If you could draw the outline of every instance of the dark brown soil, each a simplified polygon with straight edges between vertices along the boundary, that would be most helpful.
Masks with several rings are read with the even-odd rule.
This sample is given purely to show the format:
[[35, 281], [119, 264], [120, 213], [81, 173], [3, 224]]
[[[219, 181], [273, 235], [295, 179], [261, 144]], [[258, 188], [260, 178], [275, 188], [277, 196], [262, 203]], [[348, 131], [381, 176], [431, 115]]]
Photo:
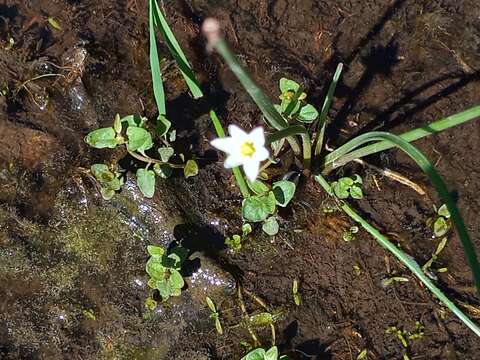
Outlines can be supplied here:
[[[320, 107], [337, 62], [344, 62], [345, 69], [330, 116], [327, 144], [334, 148], [357, 134], [380, 128], [397, 133], [480, 104], [480, 3], [475, 0], [416, 1], [412, 0], [297, 1], [275, 0], [163, 0], [166, 17], [197, 72], [207, 96], [198, 102], [190, 100], [177, 72], [167, 72], [168, 113], [179, 133], [180, 142], [193, 144], [193, 153], [200, 158], [212, 158], [208, 141], [214, 134], [206, 113], [214, 107], [224, 122], [251, 127], [260, 123], [260, 113], [225, 65], [205, 52], [199, 26], [207, 15], [221, 19], [229, 42], [264, 89], [275, 98], [279, 77], [288, 77], [304, 83], [313, 104]], [[241, 197], [229, 173], [216, 162], [206, 161], [198, 176], [187, 180], [176, 178], [160, 184], [170, 196], [173, 214], [180, 213], [191, 226], [174, 235], [186, 241], [200, 238], [203, 242], [193, 244], [237, 277], [241, 285], [273, 307], [282, 308], [285, 315], [276, 325], [279, 348], [298, 359], [355, 359], [362, 349], [368, 349], [369, 359], [401, 359], [406, 350], [386, 329], [392, 326], [412, 332], [418, 320], [425, 325], [425, 336], [412, 342], [407, 352], [411, 359], [478, 359], [480, 340], [442, 305], [400, 264], [367, 234], [360, 232], [353, 243], [342, 241], [343, 234], [354, 224], [339, 212], [324, 214], [328, 201], [319, 186], [303, 178], [290, 210], [281, 213], [281, 234], [271, 241], [258, 230], [239, 253], [217, 252], [212, 240], [239, 231]], [[52, 224], [52, 208], [58, 192], [71, 186], [78, 167], [87, 167], [93, 162], [120, 158], [125, 154], [93, 151], [82, 142], [88, 131], [111, 122], [115, 114], [141, 113], [152, 118], [155, 114], [148, 63], [147, 5], [145, 1], [40, 0], [29, 2], [0, 0], [0, 90], [10, 88], [9, 96], [0, 96], [0, 200], [3, 212], [48, 231]], [[358, 172], [364, 177], [366, 198], [353, 205], [421, 264], [427, 262], [437, 243], [426, 223], [440, 203], [428, 180], [407, 157], [395, 151], [368, 158], [367, 162], [398, 171], [426, 190], [426, 197], [384, 177], [368, 166], [349, 165], [331, 177]], [[480, 124], [477, 120], [416, 143], [435, 164], [454, 194], [476, 246], [480, 251], [480, 201], [477, 194], [480, 190]], [[103, 359], [98, 338], [113, 327], [86, 324], [43, 347], [38, 337], [26, 337], [23, 344], [11, 339], [10, 326], [24, 326], [18, 322], [10, 323], [9, 310], [34, 314], [35, 282], [29, 290], [12, 290], [5, 299], [0, 298], [0, 359]], [[145, 350], [125, 352], [121, 359], [239, 359], [243, 353], [242, 341], [249, 341], [248, 333], [237, 326], [220, 336], [189, 323], [173, 341], [167, 356]], [[480, 306], [458, 237], [453, 232], [437, 263], [449, 269], [439, 276], [438, 285], [473, 318], [480, 321]], [[130, 334], [126, 341], [154, 346], [155, 342], [140, 325], [143, 294], [112, 292], [110, 302], [121, 309], [123, 297], [135, 304], [122, 325]], [[77, 71], [63, 70], [64, 78], [44, 78], [30, 83], [29, 88], [18, 88], [25, 81], [39, 74], [55, 72], [80, 50], [86, 49], [86, 60], [78, 62]], [[27, 248], [29, 235], [21, 234], [4, 241], [16, 230], [0, 229], [0, 251], [6, 253], [14, 246]], [[48, 314], [41, 309], [28, 324], [38, 336]], [[303, 304], [298, 307], [292, 303], [292, 280], [299, 279]], [[409, 281], [383, 288], [382, 280], [393, 275], [406, 277]], [[79, 293], [94, 298], [97, 291], [108, 307], [108, 295], [100, 289], [79, 289]], [[0, 273], [0, 290], [23, 285], [13, 285], [9, 273]], [[238, 310], [225, 317], [225, 328], [239, 321]], [[57, 30], [48, 25], [48, 17], [55, 17], [63, 29]], [[269, 344], [269, 328], [260, 332], [262, 343]], [[4, 51], [11, 36], [15, 41], [14, 47]], [[21, 306], [14, 306], [16, 296], [22, 298]], [[254, 302], [247, 301], [248, 310], [256, 309]]]

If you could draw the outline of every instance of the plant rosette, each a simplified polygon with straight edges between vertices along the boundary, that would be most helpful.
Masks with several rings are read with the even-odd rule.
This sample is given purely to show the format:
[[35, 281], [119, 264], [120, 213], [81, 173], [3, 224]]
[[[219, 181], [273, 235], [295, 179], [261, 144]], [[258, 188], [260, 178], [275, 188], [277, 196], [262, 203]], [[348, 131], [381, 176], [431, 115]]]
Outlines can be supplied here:
[[182, 247], [175, 247], [168, 254], [163, 248], [156, 246], [148, 246], [147, 250], [150, 255], [151, 256], [146, 265], [146, 271], [150, 277], [148, 284], [150, 288], [158, 290], [163, 301], [167, 300], [172, 296], [178, 296], [181, 294], [181, 290], [185, 285], [184, 280], [180, 272], [183, 264], [187, 257], [188, 253], [186, 249]]

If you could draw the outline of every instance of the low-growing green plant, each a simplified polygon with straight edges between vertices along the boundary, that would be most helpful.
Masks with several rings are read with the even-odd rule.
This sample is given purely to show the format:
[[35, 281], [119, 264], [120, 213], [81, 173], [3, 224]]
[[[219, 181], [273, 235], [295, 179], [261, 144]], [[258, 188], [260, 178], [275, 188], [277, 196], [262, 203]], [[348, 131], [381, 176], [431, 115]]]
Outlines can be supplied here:
[[343, 177], [335, 181], [331, 184], [336, 196], [340, 199], [346, 199], [350, 197], [354, 199], [363, 199], [362, 183], [363, 184], [362, 178], [356, 174], [354, 178], [348, 177]]
[[450, 213], [446, 204], [442, 204], [437, 210], [435, 206], [434, 207], [436, 214], [436, 216], [427, 220], [427, 225], [432, 227], [432, 230], [435, 237], [439, 238], [447, 234], [447, 232], [451, 229], [452, 225], [450, 218], [451, 217]]
[[[85, 142], [91, 146], [98, 149], [108, 148], [112, 149], [118, 146], [125, 146], [128, 153], [134, 158], [146, 164], [145, 168], [139, 168], [136, 173], [137, 184], [143, 195], [148, 198], [153, 197], [155, 189], [156, 176], [164, 178], [169, 177], [172, 173], [172, 169], [177, 168], [182, 169], [186, 178], [198, 174], [198, 164], [191, 159], [183, 163], [173, 162], [174, 150], [169, 144], [168, 139], [172, 139], [172, 133], [168, 134], [168, 128], [159, 126], [155, 130], [157, 136], [162, 140], [163, 145], [156, 147], [160, 160], [150, 156], [145, 153], [155, 147], [152, 135], [147, 127], [147, 119], [140, 116], [129, 115], [122, 118], [117, 114], [111, 127], [100, 128], [89, 133], [85, 138]], [[96, 164], [91, 167], [92, 174], [100, 183], [102, 195], [106, 200], [110, 199], [123, 183], [119, 177], [119, 173], [110, 171], [107, 165]], [[183, 161], [184, 157], [180, 154], [177, 160]]]
[[216, 330], [218, 334], [222, 335], [223, 333], [223, 329], [219, 318], [219, 314], [214, 303], [211, 298], [207, 296], [206, 298], [206, 302], [211, 312], [210, 314], [210, 318], [214, 320]]
[[[167, 178], [171, 176], [173, 168], [181, 168], [186, 178], [194, 176], [198, 173], [198, 166], [195, 160], [191, 159], [185, 161], [184, 154], [178, 154], [177, 158], [182, 161], [170, 162], [171, 158], [175, 157], [175, 153], [171, 143], [175, 141], [176, 133], [167, 117], [166, 104], [162, 75], [156, 37], [157, 29], [161, 34], [167, 48], [178, 67], [194, 99], [198, 99], [203, 96], [201, 89], [190, 65], [171, 29], [156, 0], [149, 0], [149, 38], [150, 50], [149, 57], [151, 69], [153, 91], [158, 111], [158, 115], [155, 125], [148, 125], [145, 117], [131, 115], [121, 118], [117, 115], [112, 127], [103, 128], [92, 131], [85, 137], [85, 141], [91, 146], [98, 149], [107, 148], [112, 149], [119, 145], [125, 145], [129, 154], [136, 159], [145, 163], [145, 168], [138, 169], [136, 175], [139, 188], [145, 197], [152, 198], [155, 190], [155, 177]], [[119, 188], [114, 184], [100, 183], [102, 195], [105, 199], [110, 199]], [[161, 159], [151, 158], [145, 152], [155, 147]], [[154, 136], [160, 140], [163, 145], [156, 147], [154, 144]]]
[[440, 253], [442, 252], [446, 245], [448, 240], [445, 236], [439, 242], [436, 249], [435, 250], [431, 257], [422, 267], [423, 272], [424, 272], [431, 278], [435, 280], [437, 280], [437, 275], [436, 277], [435, 273], [443, 273], [449, 270], [445, 267], [438, 268], [434, 269], [432, 267], [433, 263], [437, 260]]
[[103, 164], [93, 164], [90, 169], [91, 173], [97, 181], [100, 187], [100, 192], [102, 196], [105, 200], [110, 200], [114, 196], [115, 192], [119, 190], [123, 184], [123, 178], [120, 172], [115, 169], [110, 169], [107, 165]]
[[227, 237], [225, 240], [225, 244], [233, 250], [236, 251], [240, 250], [242, 246], [242, 243], [248, 235], [252, 232], [252, 228], [250, 224], [245, 222], [242, 226], [242, 235], [239, 235], [235, 234], [231, 237]]
[[[306, 97], [300, 85], [292, 83], [286, 79], [282, 80], [281, 99], [284, 104], [275, 107], [242, 66], [221, 35], [219, 22], [214, 19], [206, 19], [203, 25], [203, 31], [209, 47], [216, 50], [222, 57], [261, 111], [269, 133], [264, 139], [255, 138], [255, 142], [250, 140], [250, 135], [264, 133], [256, 127], [249, 135], [240, 129], [244, 135], [240, 134], [239, 128], [233, 125], [229, 126], [230, 138], [225, 141], [212, 141], [212, 145], [229, 154], [224, 166], [234, 169], [235, 178], [245, 199], [242, 212], [244, 217], [250, 217], [257, 221], [264, 221], [274, 213], [274, 202], [271, 193], [251, 195], [239, 167], [240, 165], [249, 179], [253, 183], [252, 174], [258, 174], [277, 161], [272, 158], [260, 168], [259, 163], [268, 157], [264, 153], [265, 146], [272, 145], [273, 155], [277, 156], [283, 147], [289, 146], [298, 161], [302, 163], [302, 174], [309, 176], [313, 166], [314, 178], [328, 194], [336, 199], [341, 209], [375, 238], [379, 244], [391, 252], [415, 274], [435, 296], [436, 296], [473, 331], [480, 337], [480, 328], [472, 321], [452, 302], [447, 298], [423, 272], [416, 261], [393, 244], [375, 228], [366, 221], [345, 201], [347, 197], [358, 198], [364, 197], [358, 179], [343, 180], [334, 184], [336, 192], [324, 177], [337, 168], [353, 160], [395, 147], [406, 153], [421, 169], [427, 175], [445, 203], [464, 248], [467, 261], [471, 269], [477, 290], [480, 296], [480, 268], [474, 247], [460, 213], [443, 180], [425, 156], [415, 147], [410, 142], [474, 119], [480, 117], [480, 105], [460, 113], [407, 132], [398, 136], [390, 133], [376, 131], [360, 135], [333, 151], [324, 155], [324, 138], [328, 114], [342, 69], [342, 64], [337, 67], [316, 123], [308, 128], [299, 122], [291, 125], [292, 119], [299, 120], [294, 111], [300, 106]], [[212, 120], [220, 138], [225, 136], [217, 116], [212, 116]], [[255, 161], [250, 160], [255, 156]]]
[[279, 356], [278, 347], [274, 346], [272, 347], [266, 351], [266, 350], [262, 348], [258, 348], [250, 352], [240, 360], [290, 360], [289, 356], [283, 355]]
[[296, 278], [293, 282], [292, 289], [292, 294], [295, 305], [300, 306], [302, 301], [301, 294], [300, 296], [299, 289], [299, 282]]
[[410, 343], [415, 340], [420, 339], [424, 336], [424, 326], [421, 322], [417, 321], [416, 324], [415, 330], [411, 331], [407, 331], [402, 329], [398, 329], [398, 328], [394, 326], [387, 328], [386, 333], [389, 334], [395, 335], [398, 340], [402, 345], [405, 348], [406, 352], [403, 356], [403, 360], [409, 360], [410, 358], [408, 354], [410, 349]]
[[151, 289], [158, 290], [163, 302], [167, 300], [172, 296], [180, 296], [181, 291], [185, 284], [182, 276], [180, 272], [183, 264], [187, 257], [188, 251], [182, 247], [174, 247], [171, 251], [167, 252], [163, 247], [151, 246], [146, 247], [150, 257], [146, 265], [146, 271], [150, 277], [148, 285]]
[[349, 242], [355, 240], [355, 236], [359, 231], [359, 227], [354, 225], [349, 228], [349, 230], [345, 231], [342, 236], [343, 240], [347, 242]]

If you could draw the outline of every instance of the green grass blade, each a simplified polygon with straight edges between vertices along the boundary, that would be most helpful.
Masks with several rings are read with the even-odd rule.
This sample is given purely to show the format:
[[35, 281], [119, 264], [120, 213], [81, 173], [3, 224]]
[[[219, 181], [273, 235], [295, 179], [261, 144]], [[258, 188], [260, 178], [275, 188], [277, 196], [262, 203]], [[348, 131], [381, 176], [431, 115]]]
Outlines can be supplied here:
[[467, 230], [459, 211], [443, 180], [430, 162], [423, 153], [407, 141], [399, 136], [384, 132], [371, 132], [359, 136], [345, 144], [347, 153], [356, 148], [368, 142], [375, 141], [384, 141], [388, 142], [393, 146], [398, 147], [413, 159], [429, 178], [432, 183], [450, 212], [452, 220], [456, 228], [463, 246], [468, 263], [471, 269], [478, 294], [480, 295], [480, 268], [474, 247], [471, 241]]
[[327, 116], [332, 104], [333, 100], [333, 96], [335, 92], [336, 88], [338, 82], [343, 69], [343, 63], [338, 63], [334, 76], [330, 85], [322, 107], [317, 126], [317, 138], [315, 148], [314, 156], [319, 156], [322, 150], [326, 125]]
[[[480, 106], [476, 106], [474, 107], [444, 119], [436, 121], [418, 128], [409, 131], [399, 135], [404, 141], [411, 142], [420, 139], [429, 135], [438, 133], [442, 131], [480, 117]], [[394, 145], [388, 141], [382, 141], [366, 146], [351, 152], [346, 150], [349, 147], [342, 146], [326, 156], [323, 162], [322, 168], [324, 169], [321, 173], [326, 174], [332, 170], [345, 164], [355, 159], [359, 158], [392, 148]]]
[[[249, 189], [241, 171], [239, 167], [233, 167], [232, 170], [237, 183], [244, 198], [251, 196]], [[225, 137], [226, 135], [224, 130], [221, 124], [219, 119], [216, 114], [212, 109], [210, 112], [210, 117], [214, 125], [218, 137]]]
[[169, 50], [181, 72], [194, 99], [197, 99], [203, 96], [203, 95], [196, 78], [190, 65], [180, 46], [159, 7], [156, 0], [150, 0], [150, 7], [153, 13], [153, 18], [155, 26], [158, 28]]
[[152, 4], [154, 0], [150, 0], [149, 13], [149, 42], [150, 46], [149, 55], [153, 87], [154, 95], [156, 102], [159, 114], [166, 115], [166, 111], [165, 96], [163, 84], [162, 76], [160, 68], [159, 58], [155, 34], [155, 22], [153, 12], [154, 7]]
[[[480, 328], [466, 315], [446, 296], [442, 292], [424, 273], [416, 261], [408, 255], [399, 249], [374, 227], [365, 220], [346, 203], [342, 201], [341, 206], [342, 210], [374, 237], [380, 245], [389, 251], [401, 261], [425, 286], [467, 326], [478, 336], [480, 336]], [[333, 195], [333, 191], [329, 184], [320, 174], [314, 177], [330, 195]]]

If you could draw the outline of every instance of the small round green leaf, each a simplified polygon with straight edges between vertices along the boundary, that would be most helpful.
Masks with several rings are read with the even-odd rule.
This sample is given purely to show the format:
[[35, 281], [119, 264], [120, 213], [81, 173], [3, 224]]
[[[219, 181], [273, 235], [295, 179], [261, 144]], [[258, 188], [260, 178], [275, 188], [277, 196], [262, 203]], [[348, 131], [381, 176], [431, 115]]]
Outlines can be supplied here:
[[131, 151], [138, 151], [142, 153], [152, 147], [153, 143], [151, 135], [148, 131], [142, 128], [134, 126], [128, 126], [126, 133], [128, 138], [127, 149]]
[[298, 120], [305, 123], [310, 123], [317, 119], [319, 115], [319, 113], [318, 112], [314, 106], [310, 104], [307, 104], [301, 108], [298, 116]]
[[240, 360], [264, 360], [265, 358], [265, 351], [263, 348], [259, 348], [254, 350], [253, 350], [250, 352], [244, 357]]
[[147, 262], [146, 267], [146, 271], [150, 276], [150, 277], [155, 279], [158, 280], [164, 279], [165, 275], [165, 268], [161, 263], [160, 259], [156, 257], [151, 257]]
[[115, 130], [111, 127], [106, 128], [101, 128], [93, 131], [88, 134], [85, 138], [85, 142], [91, 146], [98, 149], [105, 148], [115, 148], [117, 145], [116, 135]]
[[437, 237], [441, 237], [445, 235], [448, 231], [449, 229], [449, 225], [447, 221], [444, 217], [441, 216], [437, 218], [434, 223], [434, 229], [433, 227], [434, 235]]
[[262, 228], [262, 229], [267, 235], [272, 236], [276, 235], [277, 234], [279, 230], [279, 226], [275, 216], [271, 216], [263, 223]]
[[274, 183], [272, 190], [275, 196], [277, 206], [286, 207], [293, 197], [296, 189], [295, 183], [287, 180], [283, 180]]
[[245, 236], [246, 236], [252, 232], [252, 228], [250, 224], [248, 223], [244, 223], [242, 226], [242, 235]]
[[143, 194], [144, 196], [148, 198], [152, 198], [154, 194], [155, 188], [155, 175], [154, 171], [150, 170], [142, 169], [138, 169], [136, 174], [137, 176], [137, 184], [140, 190]]
[[338, 198], [341, 199], [347, 199], [350, 194], [348, 190], [349, 190], [350, 187], [349, 186], [345, 187], [346, 186], [341, 186], [340, 182], [336, 181], [332, 184], [333, 191]]
[[150, 245], [148, 245], [147, 248], [148, 253], [152, 256], [158, 256], [160, 257], [164, 255], [165, 254], [165, 250], [161, 247]]
[[278, 360], [278, 350], [276, 346], [271, 347], [266, 353], [264, 357], [265, 360]]
[[289, 91], [293, 91], [294, 93], [299, 89], [300, 85], [296, 82], [292, 80], [285, 78], [281, 78], [279, 82], [279, 86], [281, 93], [284, 93]]
[[446, 204], [444, 204], [438, 209], [437, 214], [446, 218], [447, 219], [451, 218], [450, 217], [450, 213]]
[[242, 210], [243, 218], [248, 221], [255, 222], [259, 222], [264, 221], [267, 217], [275, 212], [276, 206], [275, 194], [271, 191], [266, 195], [262, 195], [252, 196], [245, 199], [242, 204]]
[[194, 160], [188, 160], [184, 168], [184, 174], [185, 178], [196, 176], [198, 173], [198, 165], [196, 161]]
[[362, 199], [363, 197], [363, 192], [361, 188], [357, 185], [352, 185], [350, 188], [350, 194], [353, 199]]
[[170, 285], [171, 283], [172, 288], [176, 289], [180, 289], [183, 288], [184, 284], [184, 281], [182, 276], [179, 271], [178, 271], [174, 269], [170, 269], [171, 273], [169, 279]]
[[163, 163], [164, 162], [168, 162], [170, 159], [174, 154], [174, 149], [171, 147], [163, 147], [158, 149], [158, 152]]

